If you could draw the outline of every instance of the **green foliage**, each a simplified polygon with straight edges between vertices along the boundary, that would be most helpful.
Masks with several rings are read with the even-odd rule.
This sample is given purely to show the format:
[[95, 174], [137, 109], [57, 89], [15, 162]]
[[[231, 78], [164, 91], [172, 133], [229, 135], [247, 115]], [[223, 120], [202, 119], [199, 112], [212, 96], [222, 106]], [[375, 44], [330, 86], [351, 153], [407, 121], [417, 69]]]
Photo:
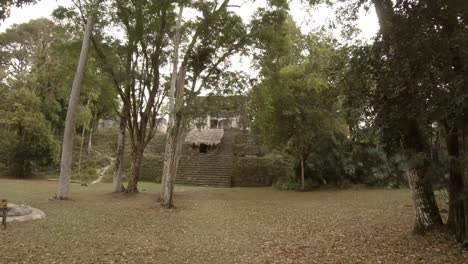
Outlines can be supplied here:
[[400, 155], [396, 155], [389, 157], [383, 150], [379, 149], [372, 145], [353, 143], [338, 140], [334, 137], [328, 137], [316, 142], [313, 146], [306, 163], [307, 167], [306, 173], [308, 177], [319, 185], [326, 185], [331, 184], [341, 186], [345, 184], [365, 184], [370, 186], [393, 187], [399, 187], [404, 181], [403, 176], [406, 169], [404, 160]]
[[301, 185], [300, 184], [300, 183], [295, 180], [295, 179], [283, 177], [284, 178], [279, 178], [273, 185], [274, 188], [281, 190], [299, 190]]
[[403, 175], [406, 170], [405, 163], [401, 155], [397, 155], [389, 157], [381, 150], [373, 146], [359, 145], [354, 145], [352, 151], [347, 156], [345, 160], [345, 174], [348, 180], [354, 183], [362, 183], [373, 186], [390, 186], [395, 187], [400, 186], [404, 179]]
[[[289, 18], [287, 8], [272, 7], [260, 10], [253, 24], [258, 36], [255, 43], [260, 51], [256, 55], [256, 61], [261, 69], [262, 82], [252, 90], [250, 108], [253, 119], [252, 131], [262, 142], [273, 148], [286, 152], [296, 160], [292, 171], [296, 176], [279, 178], [275, 185], [280, 189], [297, 189], [301, 158], [306, 160], [305, 177], [308, 185], [314, 186], [332, 184], [341, 186], [348, 183], [384, 186], [400, 186], [406, 162], [400, 154], [388, 154], [376, 145], [380, 143], [379, 130], [375, 125], [376, 115], [374, 103], [378, 83], [375, 79], [375, 70], [381, 63], [374, 54], [375, 49], [369, 46], [355, 47], [339, 47], [333, 39], [324, 31], [306, 36], [301, 34]], [[277, 17], [273, 22], [271, 17]]]
[[[0, 109], [0, 123], [3, 136], [0, 142], [1, 156], [0, 162], [6, 165], [10, 176], [14, 176], [23, 177], [29, 175], [38, 166], [45, 166], [53, 164], [57, 159], [59, 149], [59, 145], [46, 121], [44, 116], [40, 110], [40, 101], [35, 94], [24, 88], [17, 91], [2, 91], [2, 103]], [[12, 102], [12, 106], [7, 106]]]
[[[15, 25], [0, 35], [0, 90], [2, 97], [2, 114], [0, 132], [10, 139], [2, 142], [1, 152], [2, 161], [9, 169], [10, 174], [21, 176], [28, 174], [42, 166], [50, 166], [55, 165], [59, 145], [58, 141], [62, 134], [69, 93], [80, 50], [81, 38], [57, 24], [47, 19], [36, 19], [20, 25]], [[110, 80], [104, 75], [95, 60], [91, 59], [88, 64], [83, 92], [82, 106], [78, 118], [78, 125], [90, 128], [99, 118], [113, 114], [116, 103], [116, 94], [112, 87]]]
[[233, 173], [232, 181], [234, 186], [270, 186], [276, 182], [286, 179], [291, 178], [291, 172], [293, 171], [292, 162], [287, 156], [275, 154], [271, 154], [263, 157], [237, 157], [235, 161], [232, 173]]
[[[299, 162], [304, 161], [313, 153], [316, 145], [328, 139], [345, 133], [343, 122], [338, 113], [341, 103], [338, 97], [339, 91], [330, 77], [334, 71], [335, 61], [339, 56], [333, 40], [326, 36], [311, 35], [303, 36], [287, 13], [287, 9], [260, 10], [257, 20], [253, 24], [258, 36], [257, 43], [261, 51], [257, 56], [257, 61], [264, 79], [259, 85], [253, 88], [251, 95], [250, 109], [253, 120], [252, 129], [262, 142], [273, 148], [287, 152]], [[282, 18], [274, 22], [270, 20], [272, 16]]]

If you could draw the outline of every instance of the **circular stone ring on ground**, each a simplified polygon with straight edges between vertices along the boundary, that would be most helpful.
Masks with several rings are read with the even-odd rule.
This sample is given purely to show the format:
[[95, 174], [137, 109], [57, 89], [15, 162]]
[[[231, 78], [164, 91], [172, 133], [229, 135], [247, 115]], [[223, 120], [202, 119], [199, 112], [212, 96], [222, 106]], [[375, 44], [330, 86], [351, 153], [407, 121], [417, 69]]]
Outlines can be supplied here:
[[19, 205], [11, 203], [7, 203], [7, 223], [17, 222], [21, 222], [41, 219], [46, 217], [46, 214], [42, 211], [38, 209], [25, 205]]

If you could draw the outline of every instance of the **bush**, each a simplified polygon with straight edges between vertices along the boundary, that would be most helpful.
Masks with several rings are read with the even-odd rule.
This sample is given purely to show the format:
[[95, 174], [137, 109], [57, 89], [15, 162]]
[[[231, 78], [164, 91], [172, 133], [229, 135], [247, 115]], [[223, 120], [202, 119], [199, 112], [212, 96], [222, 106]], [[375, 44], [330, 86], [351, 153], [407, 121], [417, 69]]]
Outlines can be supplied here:
[[[305, 189], [309, 189], [323, 185], [333, 185], [342, 187], [346, 185], [357, 184], [364, 184], [370, 186], [398, 187], [403, 183], [404, 175], [406, 168], [403, 158], [399, 155], [389, 157], [381, 150], [372, 145], [360, 144], [355, 144], [339, 142], [333, 137], [325, 137], [320, 141], [315, 143], [313, 148], [306, 161], [305, 176]], [[282, 178], [275, 182], [275, 187], [280, 189], [297, 190], [300, 183], [300, 171], [299, 166], [295, 160], [289, 157], [290, 163], [292, 168], [290, 172], [291, 176]]]
[[280, 190], [299, 190], [301, 186], [301, 184], [299, 183], [294, 179], [286, 177], [282, 177], [284, 178], [278, 178], [276, 182], [274, 183], [273, 187]]
[[330, 184], [341, 185], [345, 178], [345, 172], [344, 161], [346, 157], [346, 153], [344, 149], [334, 137], [325, 137], [315, 144], [306, 162], [306, 177], [314, 180], [324, 185]]
[[270, 186], [279, 179], [284, 178], [290, 178], [292, 170], [292, 163], [282, 155], [275, 154], [271, 154], [264, 157], [240, 157], [235, 159], [233, 170], [233, 176], [232, 180], [233, 186], [246, 186], [250, 187], [257, 186]]
[[11, 176], [22, 177], [29, 176], [33, 171], [42, 167], [51, 165], [58, 161], [59, 144], [52, 134], [50, 130], [44, 127], [40, 127], [36, 130], [24, 131], [22, 137], [10, 131], [1, 131], [0, 136], [3, 140], [0, 140], [0, 162], [4, 164], [8, 174]]
[[320, 187], [321, 185], [319, 182], [313, 179], [309, 178], [305, 179], [305, 186], [304, 190], [302, 190], [302, 184], [294, 179], [292, 178], [280, 178], [274, 183], [273, 187], [280, 190], [286, 190], [301, 191], [307, 191]]
[[405, 170], [405, 163], [403, 157], [400, 155], [396, 155], [389, 157], [381, 150], [378, 149], [373, 146], [359, 145], [352, 145], [352, 151], [347, 156], [344, 163], [346, 176], [353, 184], [360, 183], [372, 186], [400, 186]]
[[55, 138], [48, 122], [45, 118], [41, 111], [40, 99], [32, 92], [25, 88], [16, 90], [3, 91], [3, 99], [7, 102], [15, 102], [12, 104], [4, 104], [0, 105], [0, 135], [2, 138], [0, 141], [0, 162], [4, 164], [11, 176], [24, 177], [31, 174], [35, 168], [51, 165], [57, 161], [59, 149], [59, 144]]

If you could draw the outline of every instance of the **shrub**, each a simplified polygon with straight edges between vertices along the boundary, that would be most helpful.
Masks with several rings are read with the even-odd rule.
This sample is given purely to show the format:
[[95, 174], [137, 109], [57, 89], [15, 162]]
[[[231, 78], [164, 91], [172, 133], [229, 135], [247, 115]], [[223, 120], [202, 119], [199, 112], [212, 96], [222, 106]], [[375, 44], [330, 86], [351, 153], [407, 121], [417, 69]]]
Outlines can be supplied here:
[[239, 157], [235, 159], [233, 170], [233, 176], [232, 181], [234, 186], [270, 186], [279, 179], [284, 178], [291, 178], [292, 164], [285, 156], [277, 154], [271, 154], [264, 157]]
[[400, 155], [396, 155], [389, 157], [381, 150], [373, 146], [362, 145], [353, 145], [351, 152], [349, 152], [345, 160], [344, 165], [346, 178], [350, 180], [353, 183], [361, 183], [373, 186], [399, 186], [403, 177], [405, 169], [405, 163], [403, 157]]
[[50, 165], [58, 160], [59, 145], [53, 134], [52, 130], [49, 123], [45, 118], [41, 111], [40, 99], [32, 92], [25, 88], [8, 91], [3, 95], [6, 102], [15, 102], [10, 105], [0, 105], [0, 128], [2, 138], [0, 141], [0, 162], [4, 164], [7, 168], [10, 175], [20, 177], [28, 176], [35, 168]]
[[24, 131], [21, 136], [18, 135], [10, 131], [1, 131], [0, 150], [1, 148], [0, 158], [0, 162], [4, 164], [10, 176], [23, 177], [28, 176], [35, 170], [42, 167], [54, 164], [58, 160], [59, 144], [52, 134], [50, 130], [44, 127], [40, 127], [36, 130]]
[[293, 178], [285, 177], [281, 177], [283, 178], [278, 178], [274, 184], [272, 186], [280, 190], [299, 190], [301, 186], [301, 184], [294, 179]]

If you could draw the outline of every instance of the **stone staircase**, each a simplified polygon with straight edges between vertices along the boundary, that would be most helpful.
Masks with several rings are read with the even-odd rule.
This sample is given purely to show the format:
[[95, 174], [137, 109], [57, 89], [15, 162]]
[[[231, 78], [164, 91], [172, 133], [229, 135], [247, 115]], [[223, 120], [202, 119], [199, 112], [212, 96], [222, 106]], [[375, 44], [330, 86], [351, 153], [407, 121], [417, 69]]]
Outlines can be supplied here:
[[226, 130], [221, 142], [214, 151], [205, 154], [193, 152], [190, 151], [190, 146], [186, 145], [183, 146], [183, 155], [180, 160], [176, 180], [176, 184], [182, 184], [202, 186], [221, 187], [232, 187], [231, 179], [233, 160], [233, 147], [235, 139], [235, 132]]

